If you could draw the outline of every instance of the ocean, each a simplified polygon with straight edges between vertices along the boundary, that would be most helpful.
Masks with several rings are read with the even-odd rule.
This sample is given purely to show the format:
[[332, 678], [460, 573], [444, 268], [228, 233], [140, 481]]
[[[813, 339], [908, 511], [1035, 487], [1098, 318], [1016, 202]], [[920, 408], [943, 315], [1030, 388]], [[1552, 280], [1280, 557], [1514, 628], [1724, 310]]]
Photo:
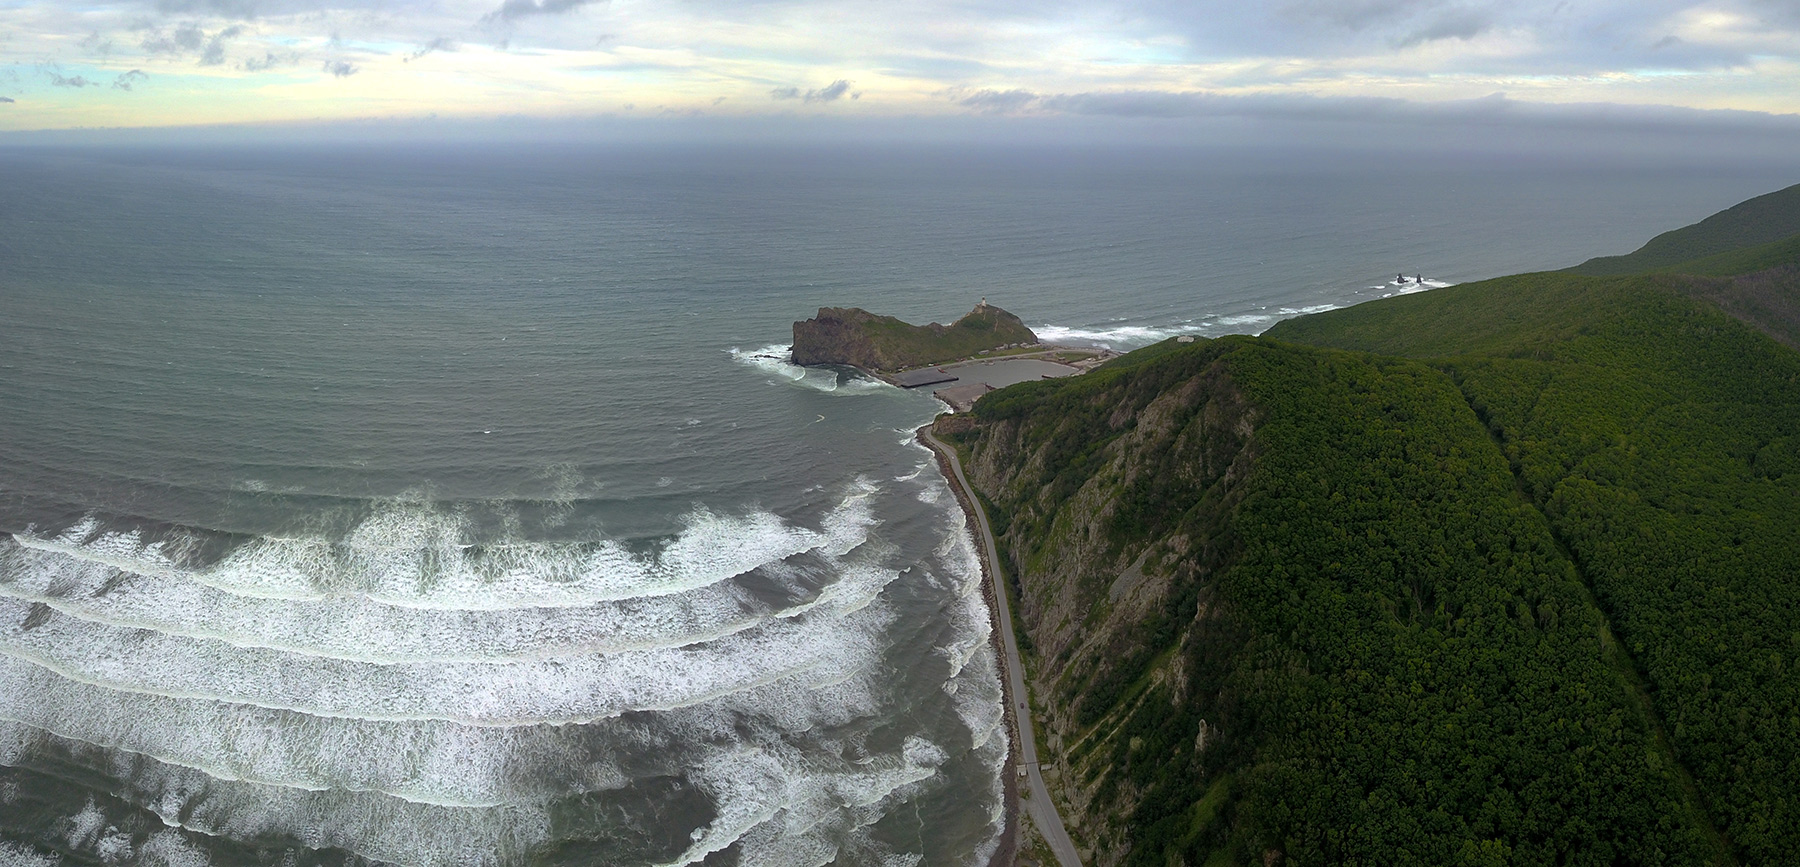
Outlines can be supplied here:
[[625, 146], [395, 145], [5, 149], [0, 157], [0, 863], [343, 864], [985, 864], [997, 846], [1006, 742], [975, 552], [944, 480], [912, 432], [943, 408], [928, 395], [782, 360], [791, 322], [823, 306], [860, 306], [916, 322], [953, 320], [984, 298], [1019, 315], [1045, 339], [1128, 349], [1176, 334], [1256, 333], [1283, 317], [1634, 249], [1653, 234], [1794, 181], [1795, 166], [1364, 154], [1294, 149]]

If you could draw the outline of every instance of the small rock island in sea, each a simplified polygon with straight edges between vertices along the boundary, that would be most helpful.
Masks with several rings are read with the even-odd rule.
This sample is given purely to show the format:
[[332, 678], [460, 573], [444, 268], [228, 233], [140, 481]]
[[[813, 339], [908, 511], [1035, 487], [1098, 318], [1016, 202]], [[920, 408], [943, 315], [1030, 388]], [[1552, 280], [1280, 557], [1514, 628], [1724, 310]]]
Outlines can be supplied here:
[[983, 300], [970, 312], [949, 326], [933, 323], [919, 327], [890, 316], [877, 315], [858, 308], [821, 308], [813, 319], [793, 323], [792, 361], [799, 365], [838, 364], [854, 366], [874, 373], [890, 372], [970, 358], [982, 352], [1038, 344], [1037, 336], [1016, 316]]

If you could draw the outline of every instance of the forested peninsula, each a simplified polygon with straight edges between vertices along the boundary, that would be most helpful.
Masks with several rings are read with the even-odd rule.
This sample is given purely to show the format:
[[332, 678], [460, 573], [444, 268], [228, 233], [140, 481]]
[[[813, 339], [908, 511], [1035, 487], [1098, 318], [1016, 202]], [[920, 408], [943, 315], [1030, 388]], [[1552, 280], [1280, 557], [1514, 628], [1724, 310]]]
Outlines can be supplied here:
[[1562, 864], [1800, 864], [1800, 350], [1800, 185], [1660, 237], [1633, 255], [1377, 301], [1282, 323], [1262, 336], [1161, 343], [1126, 355], [1084, 376], [1013, 385], [934, 426], [957, 449], [994, 526], [1042, 738], [1039, 752], [1073, 838], [1095, 865]]

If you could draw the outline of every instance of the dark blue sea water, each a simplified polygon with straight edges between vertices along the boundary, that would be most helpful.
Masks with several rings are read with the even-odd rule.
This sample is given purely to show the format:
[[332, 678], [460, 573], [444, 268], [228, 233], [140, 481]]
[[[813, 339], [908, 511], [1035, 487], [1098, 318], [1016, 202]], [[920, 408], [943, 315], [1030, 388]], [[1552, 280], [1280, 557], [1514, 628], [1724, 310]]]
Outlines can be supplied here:
[[941, 476], [910, 433], [942, 408], [928, 396], [776, 361], [793, 321], [824, 305], [857, 305], [919, 321], [954, 319], [985, 296], [1053, 338], [1130, 348], [1173, 333], [1258, 332], [1278, 318], [1422, 288], [1389, 282], [1401, 270], [1437, 286], [1628, 251], [1653, 234], [1794, 181], [1795, 167], [1355, 156], [1319, 151], [969, 149], [505, 148], [390, 146], [362, 149], [0, 151], [0, 860], [172, 863], [981, 864], [994, 849], [1006, 746], [973, 551]]

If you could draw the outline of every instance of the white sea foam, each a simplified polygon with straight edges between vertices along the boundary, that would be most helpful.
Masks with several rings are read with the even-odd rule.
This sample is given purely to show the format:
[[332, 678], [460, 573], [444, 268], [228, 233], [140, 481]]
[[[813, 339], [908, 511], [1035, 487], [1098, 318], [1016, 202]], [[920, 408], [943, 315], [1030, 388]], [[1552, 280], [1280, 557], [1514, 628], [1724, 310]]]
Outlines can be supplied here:
[[[946, 754], [922, 738], [910, 737], [897, 755], [869, 755], [852, 743], [800, 744], [814, 732], [831, 730], [876, 711], [868, 683], [875, 670], [867, 659], [860, 672], [815, 688], [783, 684], [731, 694], [720, 701], [657, 716], [672, 744], [632, 743], [611, 730], [538, 726], [516, 729], [485, 729], [430, 722], [375, 723], [117, 693], [110, 712], [98, 689], [64, 682], [21, 663], [0, 661], [0, 683], [8, 673], [23, 679], [0, 687], [1, 705], [14, 710], [68, 708], [67, 723], [117, 735], [158, 738], [165, 747], [203, 758], [238, 762], [240, 767], [186, 766], [176, 757], [109, 744], [107, 768], [169, 823], [240, 839], [270, 834], [294, 835], [309, 846], [339, 846], [372, 858], [420, 865], [506, 863], [547, 834], [547, 809], [540, 800], [508, 801], [559, 787], [623, 785], [623, 777], [582, 778], [583, 758], [569, 746], [583, 738], [613, 746], [635, 764], [666, 756], [714, 801], [719, 816], [697, 832], [691, 854], [702, 855], [738, 842], [752, 864], [778, 864], [801, 852], [847, 854], [860, 863], [894, 863], [895, 854], [853, 832], [891, 808], [887, 800], [934, 776]], [[411, 788], [487, 795], [497, 802], [477, 808], [442, 800], [393, 798], [365, 784], [383, 769], [405, 777]], [[305, 786], [230, 773], [245, 766], [314, 776]], [[13, 725], [10, 747], [0, 743], [0, 759], [15, 760], [34, 728]], [[546, 786], [543, 770], [577, 777]], [[829, 757], [857, 754], [864, 759], [846, 762]]]
[[1179, 335], [1200, 333], [1200, 326], [1184, 324], [1164, 327], [1132, 326], [1118, 326], [1110, 328], [1086, 328], [1049, 325], [1034, 326], [1033, 330], [1042, 342], [1050, 344], [1096, 345], [1112, 348], [1130, 347], [1146, 345]]
[[66, 840], [71, 847], [78, 849], [91, 848], [101, 837], [106, 824], [106, 818], [92, 798], [89, 798], [83, 809], [66, 820]]
[[174, 635], [218, 640], [242, 647], [258, 647], [365, 662], [480, 661], [549, 657], [684, 645], [719, 638], [747, 628], [776, 613], [733, 582], [722, 582], [671, 596], [598, 603], [584, 607], [536, 608], [466, 611], [407, 608], [342, 597], [302, 602], [238, 596], [204, 585], [160, 575], [137, 575], [103, 563], [25, 547], [0, 539], [0, 595], [45, 604], [70, 616], [111, 626], [149, 629]]
[[23, 845], [7, 841], [0, 841], [0, 867], [55, 867], [63, 862], [60, 855], [38, 853], [26, 848]]
[[[384, 604], [354, 595], [298, 600], [239, 595], [180, 577], [185, 571], [170, 565], [140, 573], [119, 569], [120, 557], [95, 557], [83, 546], [0, 542], [0, 596], [48, 604], [60, 612], [105, 625], [151, 629], [168, 634], [364, 662], [486, 661], [563, 656], [690, 645], [728, 636], [778, 614], [734, 582], [719, 582], [669, 595], [598, 602], [583, 607], [432, 609]], [[863, 545], [876, 521], [868, 504], [875, 485], [863, 478], [805, 541], [817, 543], [810, 553], [787, 558], [827, 557], [806, 568], [831, 573], [830, 559], [843, 556]], [[122, 547], [103, 534], [101, 546], [114, 551]], [[791, 614], [811, 607], [803, 594]]]
[[33, 622], [30, 629], [0, 631], [0, 653], [35, 663], [73, 680], [110, 688], [178, 698], [199, 698], [327, 716], [380, 720], [444, 720], [486, 726], [590, 722], [631, 711], [679, 708], [798, 675], [816, 683], [845, 678], [867, 664], [888, 614], [868, 606], [836, 618], [822, 610], [772, 621], [719, 640], [691, 646], [566, 658], [482, 664], [428, 663], [375, 664], [289, 654], [143, 630], [121, 629], [84, 621], [13, 599], [0, 599], [0, 622]]
[[[20, 660], [0, 657], [0, 717], [78, 744], [93, 745], [204, 773], [208, 778], [307, 791], [338, 790], [379, 794], [423, 805], [458, 807], [534, 804], [578, 793], [621, 788], [650, 761], [672, 763], [662, 773], [676, 773], [707, 745], [742, 742], [747, 724], [764, 733], [750, 739], [781, 744], [807, 732], [832, 729], [877, 712], [870, 690], [872, 660], [828, 683], [813, 684], [793, 679], [743, 689], [702, 704], [654, 715], [606, 720], [590, 726], [471, 727], [442, 721], [372, 721], [114, 690], [69, 680]], [[815, 756], [795, 762], [803, 769], [819, 762]]]
[[1210, 320], [1212, 324], [1230, 327], [1258, 324], [1273, 321], [1276, 317], [1272, 315], [1260, 314], [1238, 314], [1220, 317]]
[[208, 777], [313, 791], [336, 789], [374, 792], [424, 804], [476, 806], [525, 801], [621, 786], [627, 781], [616, 768], [591, 763], [565, 731], [554, 727], [483, 728], [439, 722], [413, 723], [377, 722], [310, 716], [289, 711], [132, 693], [82, 684], [19, 660], [0, 657], [0, 717], [74, 741], [151, 757], [162, 763], [203, 771]]
[[171, 828], [156, 832], [147, 838], [138, 851], [140, 864], [162, 867], [205, 867], [212, 862], [202, 850], [188, 842], [179, 831]]
[[[951, 585], [956, 595], [965, 599], [973, 596], [979, 599], [983, 578], [981, 557], [964, 512], [959, 507], [945, 511], [942, 534], [934, 554], [944, 566], [940, 571], [954, 581]], [[939, 478], [934, 486], [949, 495], [948, 482]]]
[[[55, 738], [26, 726], [0, 723], [0, 755], [52, 746], [70, 753], [125, 784], [120, 794], [156, 813], [166, 825], [241, 840], [290, 836], [313, 848], [339, 847], [373, 859], [423, 867], [514, 863], [548, 836], [549, 818], [540, 805], [462, 808], [413, 803], [366, 792], [269, 787], [241, 781], [215, 779], [196, 770], [168, 765], [132, 753], [108, 752]], [[101, 855], [120, 852], [132, 839], [109, 825], [99, 809], [91, 805], [69, 821], [68, 836], [75, 848]], [[178, 837], [159, 830], [137, 848], [141, 864], [204, 865], [204, 856]]]
[[864, 842], [843, 833], [857, 826], [859, 817], [882, 812], [875, 808], [908, 786], [933, 778], [948, 755], [940, 748], [921, 737], [907, 737], [899, 755], [870, 756], [862, 767], [805, 772], [806, 757], [784, 749], [742, 750], [721, 754], [697, 770], [696, 780], [720, 802], [719, 816], [707, 827], [696, 831], [693, 845], [671, 865], [691, 865], [733, 844], [739, 845], [746, 863], [773, 865], [822, 863], [817, 858], [827, 854], [826, 862], [880, 863], [893, 852], [868, 840], [859, 852], [841, 852], [844, 843]]
[[[415, 503], [387, 506], [342, 540], [263, 540], [204, 567], [183, 538], [106, 531], [95, 521], [54, 536], [22, 536], [1, 545], [0, 693], [1, 735], [1, 764], [15, 763], [27, 743], [49, 743], [124, 782], [121, 795], [188, 829], [242, 840], [282, 835], [407, 865], [512, 863], [547, 838], [555, 799], [629, 788], [636, 778], [682, 778], [703, 792], [716, 811], [682, 861], [735, 845], [748, 863], [918, 863], [920, 853], [893, 851], [865, 829], [939, 779], [946, 751], [916, 734], [887, 752], [866, 748], [867, 721], [883, 717], [894, 608], [882, 599], [900, 572], [895, 547], [875, 536], [877, 483], [862, 477], [812, 530], [765, 514], [731, 519], [697, 512], [683, 534], [645, 553], [620, 545], [467, 547], [461, 519]], [[952, 532], [914, 573], [959, 598], [940, 644], [955, 706], [983, 760], [998, 773], [1005, 745], [992, 734], [999, 703], [983, 613], [966, 533]], [[180, 836], [119, 838], [139, 859], [197, 854]], [[610, 550], [630, 581], [593, 575], [595, 551]], [[539, 558], [527, 576], [494, 566], [521, 549]], [[941, 489], [936, 474], [913, 473], [898, 484]], [[753, 582], [723, 580], [751, 568], [762, 570]], [[601, 599], [614, 586], [635, 598]]]
[[867, 394], [890, 390], [891, 386], [877, 380], [861, 377], [852, 378], [841, 381], [837, 370], [825, 368], [813, 368], [794, 364], [791, 359], [791, 348], [784, 344], [774, 344], [753, 350], [745, 350], [734, 347], [728, 351], [733, 360], [764, 372], [775, 378], [770, 381], [796, 385], [820, 392], [841, 395]]
[[1367, 291], [1380, 292], [1383, 298], [1399, 295], [1415, 294], [1433, 289], [1444, 288], [1457, 284], [1452, 282], [1426, 278], [1423, 283], [1416, 281], [1391, 281], [1379, 286], [1370, 287]]
[[1221, 315], [1215, 313], [1197, 314], [1195, 319], [1162, 325], [1129, 325], [1088, 328], [1049, 325], [1035, 326], [1034, 330], [1043, 342], [1054, 344], [1096, 345], [1116, 349], [1132, 349], [1178, 336], [1215, 333], [1274, 322], [1280, 318], [1318, 313], [1340, 309], [1340, 305], [1329, 303], [1312, 305], [1278, 307], [1272, 312], [1238, 312]]
[[104, 532], [92, 518], [52, 538], [26, 534], [14, 535], [17, 544], [110, 565], [140, 575], [190, 580], [236, 595], [275, 600], [316, 601], [358, 596], [398, 607], [469, 610], [588, 605], [595, 602], [676, 594], [722, 581], [768, 563], [816, 548], [839, 550], [859, 544], [871, 524], [860, 488], [827, 520], [824, 532], [792, 525], [769, 512], [723, 517], [701, 509], [687, 515], [682, 533], [650, 553], [635, 553], [620, 542], [469, 545], [466, 518], [415, 503], [387, 503], [355, 527], [345, 539], [262, 537], [237, 549], [220, 562], [201, 568], [186, 567], [165, 541], [146, 543], [138, 532]]

